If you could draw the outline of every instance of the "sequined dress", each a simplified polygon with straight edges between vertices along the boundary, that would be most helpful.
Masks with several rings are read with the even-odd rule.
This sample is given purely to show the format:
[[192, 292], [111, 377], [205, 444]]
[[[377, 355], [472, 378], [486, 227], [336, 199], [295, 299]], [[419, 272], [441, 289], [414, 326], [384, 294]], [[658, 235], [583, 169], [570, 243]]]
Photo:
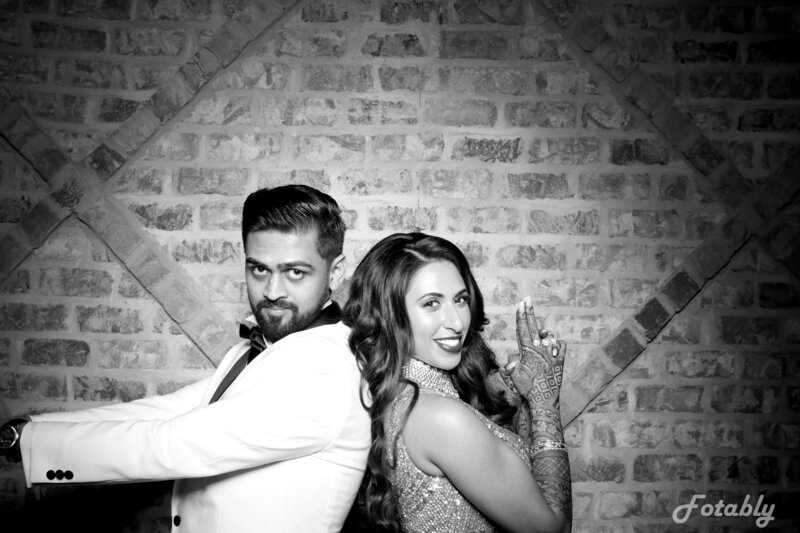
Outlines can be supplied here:
[[[431, 476], [418, 469], [411, 459], [402, 436], [397, 441], [397, 465], [390, 475], [398, 500], [401, 524], [404, 532], [413, 533], [439, 533], [494, 532], [498, 529], [452, 485], [446, 477]], [[500, 439], [505, 443], [530, 467], [530, 462], [521, 439], [515, 434], [498, 426], [475, 409], [460, 400], [448, 374], [416, 359], [411, 359], [403, 370], [403, 376], [420, 385], [420, 394], [435, 394], [454, 399], [464, 404]], [[413, 395], [413, 387], [407, 387], [390, 407], [387, 431], [388, 442], [392, 442]], [[388, 446], [388, 453], [390, 465], [393, 459], [393, 446]]]

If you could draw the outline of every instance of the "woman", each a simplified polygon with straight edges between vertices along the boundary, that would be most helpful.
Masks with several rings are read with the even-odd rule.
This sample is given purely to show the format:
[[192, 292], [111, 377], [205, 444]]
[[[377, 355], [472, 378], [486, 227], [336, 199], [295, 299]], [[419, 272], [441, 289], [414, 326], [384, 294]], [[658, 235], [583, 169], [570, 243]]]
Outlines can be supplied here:
[[418, 233], [390, 235], [372, 247], [352, 276], [349, 301], [344, 310], [344, 322], [351, 327], [350, 348], [356, 356], [371, 397], [368, 407], [372, 423], [372, 441], [361, 501], [372, 527], [377, 530], [419, 532], [454, 531], [561, 531], [568, 527], [570, 503], [569, 467], [558, 414], [558, 398], [566, 346], [538, 332], [529, 302], [522, 303], [517, 318], [520, 354], [497, 379], [519, 406], [519, 411], [489, 384], [489, 375], [497, 370], [493, 354], [480, 334], [486, 322], [482, 296], [463, 254], [450, 241]]

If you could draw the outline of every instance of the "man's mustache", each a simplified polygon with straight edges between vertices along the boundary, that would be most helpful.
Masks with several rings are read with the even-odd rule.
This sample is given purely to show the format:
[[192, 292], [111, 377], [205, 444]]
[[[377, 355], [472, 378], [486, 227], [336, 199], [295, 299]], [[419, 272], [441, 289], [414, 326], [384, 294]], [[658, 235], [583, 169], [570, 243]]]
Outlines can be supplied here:
[[265, 300], [260, 301], [257, 305], [257, 311], [264, 309], [270, 310], [283, 309], [288, 309], [296, 312], [298, 309], [296, 305], [288, 301], [284, 300]]

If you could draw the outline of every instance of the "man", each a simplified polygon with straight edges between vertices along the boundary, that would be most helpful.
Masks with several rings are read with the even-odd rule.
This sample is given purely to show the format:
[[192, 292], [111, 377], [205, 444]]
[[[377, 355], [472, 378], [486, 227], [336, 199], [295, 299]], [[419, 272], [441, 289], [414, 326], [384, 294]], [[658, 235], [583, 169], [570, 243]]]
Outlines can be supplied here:
[[168, 395], [81, 411], [41, 415], [11, 421], [0, 428], [0, 447], [9, 458], [22, 460], [27, 484], [175, 479], [172, 502], [173, 531], [230, 533], [339, 531], [353, 501], [364, 471], [370, 440], [369, 417], [359, 400], [360, 374], [347, 345], [348, 328], [339, 322], [339, 306], [328, 297], [342, 282], [345, 269], [342, 251], [344, 226], [337, 203], [329, 196], [307, 186], [293, 185], [255, 191], [247, 199], [243, 209], [242, 232], [246, 257], [246, 282], [250, 304], [258, 329], [247, 340], [230, 349], [213, 376]]

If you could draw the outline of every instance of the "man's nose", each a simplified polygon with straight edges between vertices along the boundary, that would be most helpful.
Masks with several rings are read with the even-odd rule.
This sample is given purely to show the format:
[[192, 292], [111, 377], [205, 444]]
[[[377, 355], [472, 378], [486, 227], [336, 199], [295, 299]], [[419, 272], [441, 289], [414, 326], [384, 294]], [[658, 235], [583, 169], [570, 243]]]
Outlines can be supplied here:
[[286, 287], [283, 277], [279, 274], [273, 274], [265, 286], [263, 295], [270, 300], [276, 300], [287, 296]]

